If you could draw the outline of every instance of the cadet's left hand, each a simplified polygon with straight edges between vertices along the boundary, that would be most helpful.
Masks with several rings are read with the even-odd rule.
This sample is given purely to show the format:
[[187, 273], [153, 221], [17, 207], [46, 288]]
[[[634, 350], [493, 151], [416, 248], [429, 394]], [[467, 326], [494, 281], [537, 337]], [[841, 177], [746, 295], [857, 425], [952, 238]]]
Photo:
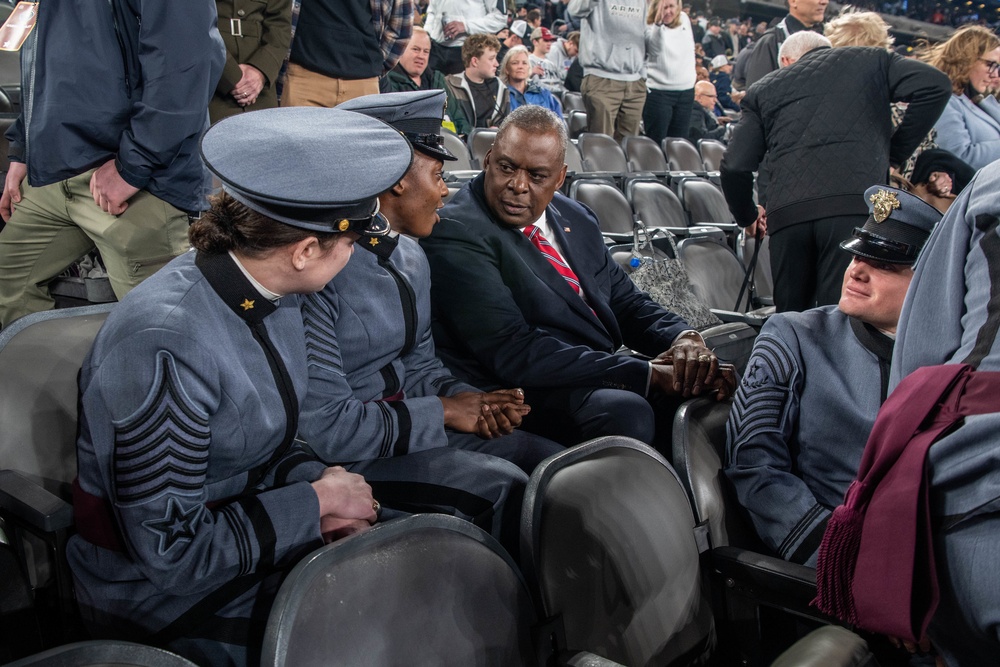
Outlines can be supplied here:
[[128, 207], [128, 200], [140, 190], [128, 184], [120, 175], [115, 165], [115, 160], [111, 159], [93, 173], [90, 183], [90, 190], [96, 204], [104, 211], [113, 215], [121, 215]]
[[699, 395], [706, 389], [712, 389], [718, 370], [718, 360], [715, 354], [705, 346], [703, 340], [685, 337], [677, 340], [671, 348], [654, 359], [652, 363], [673, 365], [674, 393], [686, 398]]

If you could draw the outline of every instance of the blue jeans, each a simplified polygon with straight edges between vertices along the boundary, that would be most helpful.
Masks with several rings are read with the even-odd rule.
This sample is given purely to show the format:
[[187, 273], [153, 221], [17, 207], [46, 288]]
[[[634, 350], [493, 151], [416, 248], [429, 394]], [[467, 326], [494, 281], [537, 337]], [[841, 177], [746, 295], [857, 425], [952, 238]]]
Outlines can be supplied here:
[[665, 137], [674, 137], [687, 138], [690, 130], [690, 118], [694, 101], [694, 89], [675, 91], [657, 90], [649, 89], [643, 113], [645, 135], [660, 144]]

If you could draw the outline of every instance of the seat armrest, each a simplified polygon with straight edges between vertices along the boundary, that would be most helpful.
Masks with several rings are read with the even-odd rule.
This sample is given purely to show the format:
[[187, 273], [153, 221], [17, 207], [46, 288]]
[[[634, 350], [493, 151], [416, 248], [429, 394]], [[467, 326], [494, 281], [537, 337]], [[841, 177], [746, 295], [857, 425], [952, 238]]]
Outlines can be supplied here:
[[556, 657], [556, 664], [560, 666], [575, 667], [625, 667], [619, 663], [587, 651], [563, 651]]
[[765, 604], [794, 611], [815, 618], [829, 619], [810, 604], [816, 596], [816, 571], [812, 568], [786, 561], [776, 557], [735, 547], [726, 546], [712, 549], [710, 553], [712, 569], [722, 578], [728, 588], [754, 598]]
[[758, 330], [763, 326], [766, 318], [758, 316], [753, 312], [746, 313], [728, 310], [711, 309], [711, 312], [717, 316], [722, 322], [726, 323], [737, 322], [744, 323]]
[[1, 470], [0, 475], [0, 509], [43, 533], [53, 533], [67, 529], [73, 525], [73, 509], [70, 504], [41, 487], [24, 474], [13, 470]]

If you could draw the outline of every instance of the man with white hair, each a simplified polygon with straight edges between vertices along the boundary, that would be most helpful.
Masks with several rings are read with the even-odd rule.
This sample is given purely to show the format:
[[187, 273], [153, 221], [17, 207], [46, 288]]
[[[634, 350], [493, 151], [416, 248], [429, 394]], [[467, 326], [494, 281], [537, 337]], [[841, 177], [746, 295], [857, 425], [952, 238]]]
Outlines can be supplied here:
[[[742, 103], [743, 114], [734, 129], [721, 166], [722, 187], [735, 220], [752, 234], [769, 233], [775, 304], [779, 311], [796, 311], [838, 303], [841, 280], [850, 258], [839, 252], [839, 244], [867, 219], [867, 209], [861, 196], [871, 184], [887, 184], [890, 167], [901, 166], [925, 136], [942, 111], [950, 93], [950, 82], [937, 69], [879, 48], [847, 47], [832, 49], [827, 38], [807, 30], [790, 35], [779, 49], [780, 68], [750, 87]], [[764, 197], [766, 209], [753, 203], [753, 172], [758, 170], [766, 153], [769, 177]], [[899, 101], [910, 103], [899, 127], [893, 132], [889, 104]]]

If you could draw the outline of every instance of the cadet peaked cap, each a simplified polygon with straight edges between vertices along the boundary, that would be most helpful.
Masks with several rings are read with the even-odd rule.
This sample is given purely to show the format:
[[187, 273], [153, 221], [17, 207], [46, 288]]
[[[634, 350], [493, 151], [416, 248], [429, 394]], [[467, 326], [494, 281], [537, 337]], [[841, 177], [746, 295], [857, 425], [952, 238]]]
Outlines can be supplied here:
[[453, 161], [458, 159], [444, 146], [441, 134], [441, 126], [446, 104], [446, 95], [444, 91], [435, 89], [367, 95], [349, 100], [337, 106], [337, 109], [359, 113], [378, 119], [390, 125], [411, 142], [414, 148], [437, 159]]
[[208, 129], [201, 141], [201, 154], [206, 165], [222, 182], [224, 191], [249, 208], [280, 222], [312, 231], [325, 232], [353, 232], [384, 236], [390, 230], [379, 212], [377, 195], [396, 183], [407, 171], [412, 160], [412, 149], [406, 140], [385, 123], [363, 115], [335, 109], [308, 107], [285, 107], [250, 112], [223, 119]]
[[937, 222], [941, 220], [942, 214], [932, 206], [913, 194], [887, 186], [873, 186], [865, 192], [864, 197], [870, 211], [870, 216], [862, 228], [855, 228], [852, 238], [840, 243], [842, 248], [855, 255], [880, 262], [904, 264], [911, 264], [915, 262], [919, 253]]
[[512, 22], [510, 29], [511, 33], [517, 36], [523, 40], [526, 36], [528, 31], [528, 24], [523, 20], [518, 19]]
[[915, 162], [911, 180], [913, 184], [928, 183], [932, 172], [943, 172], [949, 174], [952, 179], [952, 194], [958, 195], [965, 188], [975, 175], [975, 169], [965, 162], [947, 150], [934, 148], [922, 151], [918, 156]]

